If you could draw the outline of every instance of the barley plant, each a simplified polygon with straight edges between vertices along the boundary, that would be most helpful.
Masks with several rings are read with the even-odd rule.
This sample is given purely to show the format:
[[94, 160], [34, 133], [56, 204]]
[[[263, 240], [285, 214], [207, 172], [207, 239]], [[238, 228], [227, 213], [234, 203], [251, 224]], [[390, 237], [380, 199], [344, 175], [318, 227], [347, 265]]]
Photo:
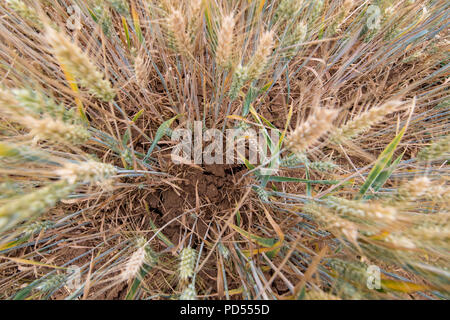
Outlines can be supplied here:
[[[7, 0], [0, 3], [0, 299], [448, 299], [450, 291], [449, 102], [448, 94], [449, 56], [448, 22], [450, 2], [443, 0], [337, 0], [315, 1], [289, 0], [158, 0], [67, 0], [55, 1]], [[205, 133], [214, 128], [225, 138], [215, 145], [214, 162], [202, 161], [202, 153], [177, 162], [172, 156], [180, 141], [174, 139], [180, 128]], [[235, 151], [239, 143], [258, 150], [259, 160], [251, 162], [247, 151], [233, 153], [232, 163], [222, 161], [222, 142]], [[193, 151], [211, 152], [213, 139], [194, 142]], [[268, 148], [260, 148], [250, 134], [259, 131]], [[235, 129], [233, 137], [225, 139], [228, 129]]]

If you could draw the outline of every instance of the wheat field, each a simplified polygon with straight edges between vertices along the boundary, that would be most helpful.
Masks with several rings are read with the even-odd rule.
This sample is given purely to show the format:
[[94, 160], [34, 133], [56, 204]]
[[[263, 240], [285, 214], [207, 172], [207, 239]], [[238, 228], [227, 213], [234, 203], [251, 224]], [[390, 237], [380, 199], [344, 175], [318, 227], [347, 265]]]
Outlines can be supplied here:
[[63, 299], [248, 300], [448, 299], [450, 290], [449, 162], [450, 145], [448, 1], [392, 0], [189, 0], [71, 0], [49, 1], [7, 0], [0, 3], [0, 299]]

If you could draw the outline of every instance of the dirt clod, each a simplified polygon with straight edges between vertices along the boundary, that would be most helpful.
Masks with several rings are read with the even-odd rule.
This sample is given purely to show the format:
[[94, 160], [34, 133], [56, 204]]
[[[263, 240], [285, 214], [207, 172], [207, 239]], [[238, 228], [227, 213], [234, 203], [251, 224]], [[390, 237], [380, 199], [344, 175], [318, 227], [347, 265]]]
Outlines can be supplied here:
[[[195, 230], [200, 237], [204, 237], [211, 219], [216, 215], [221, 216], [234, 206], [239, 199], [241, 192], [241, 188], [237, 185], [237, 181], [241, 178], [244, 172], [242, 166], [237, 165], [233, 166], [229, 165], [205, 165], [201, 170], [185, 166], [181, 166], [177, 168], [180, 181], [177, 185], [179, 188], [169, 188], [157, 194], [153, 194], [149, 197], [148, 202], [153, 212], [158, 213], [156, 219], [161, 226], [167, 223], [171, 223], [162, 231], [174, 243], [178, 242], [178, 236], [183, 233], [178, 232], [183, 218], [175, 219], [188, 210], [191, 210], [192, 214], [187, 216], [186, 222], [189, 227], [193, 227], [196, 215], [198, 219]], [[200, 206], [203, 210], [194, 210]]]

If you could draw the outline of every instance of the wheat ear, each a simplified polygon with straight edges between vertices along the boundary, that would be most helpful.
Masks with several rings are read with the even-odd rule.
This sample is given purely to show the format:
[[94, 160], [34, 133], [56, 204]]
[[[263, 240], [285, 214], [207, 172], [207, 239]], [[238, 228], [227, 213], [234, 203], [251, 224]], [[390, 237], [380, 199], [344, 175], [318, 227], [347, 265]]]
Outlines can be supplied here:
[[218, 37], [218, 43], [216, 51], [216, 62], [218, 66], [225, 69], [231, 67], [231, 61], [233, 45], [233, 31], [235, 23], [234, 16], [231, 14], [223, 17], [220, 30]]
[[196, 256], [196, 250], [189, 247], [185, 247], [181, 252], [180, 256], [179, 275], [181, 280], [184, 281], [188, 280], [188, 279], [194, 275], [195, 262]]
[[289, 135], [286, 139], [286, 147], [290, 150], [296, 153], [300, 153], [304, 151], [313, 144], [323, 135], [329, 131], [333, 127], [332, 123], [336, 116], [338, 112], [335, 110], [322, 108], [317, 110], [314, 115], [310, 116], [307, 121], [302, 124]]
[[65, 179], [71, 184], [79, 182], [86, 183], [100, 183], [104, 182], [117, 173], [117, 169], [112, 165], [99, 162], [93, 160], [89, 160], [84, 162], [78, 163], [67, 162], [63, 168], [56, 170], [56, 174], [60, 176], [61, 179]]
[[387, 115], [398, 110], [399, 106], [403, 104], [401, 101], [390, 101], [378, 107], [373, 108], [363, 113], [352, 120], [348, 122], [343, 126], [335, 131], [330, 139], [333, 141], [338, 142], [354, 137], [359, 134], [365, 131], [375, 124], [381, 121]]
[[258, 79], [264, 70], [268, 63], [274, 44], [274, 31], [265, 31], [261, 36], [258, 43], [257, 49], [248, 64], [248, 78], [251, 82], [251, 80]]
[[90, 91], [93, 95], [105, 101], [109, 101], [113, 100], [115, 96], [115, 92], [111, 86], [110, 82], [105, 79], [103, 74], [98, 69], [90, 60], [88, 56], [62, 33], [57, 31], [50, 27], [46, 28], [47, 39], [53, 49], [53, 53], [63, 68], [77, 79], [81, 85]]
[[172, 36], [175, 48], [179, 53], [186, 56], [190, 55], [192, 51], [192, 47], [190, 39], [188, 34], [186, 30], [186, 23], [181, 11], [177, 10], [172, 10], [170, 14], [167, 19], [167, 24], [171, 38]]

